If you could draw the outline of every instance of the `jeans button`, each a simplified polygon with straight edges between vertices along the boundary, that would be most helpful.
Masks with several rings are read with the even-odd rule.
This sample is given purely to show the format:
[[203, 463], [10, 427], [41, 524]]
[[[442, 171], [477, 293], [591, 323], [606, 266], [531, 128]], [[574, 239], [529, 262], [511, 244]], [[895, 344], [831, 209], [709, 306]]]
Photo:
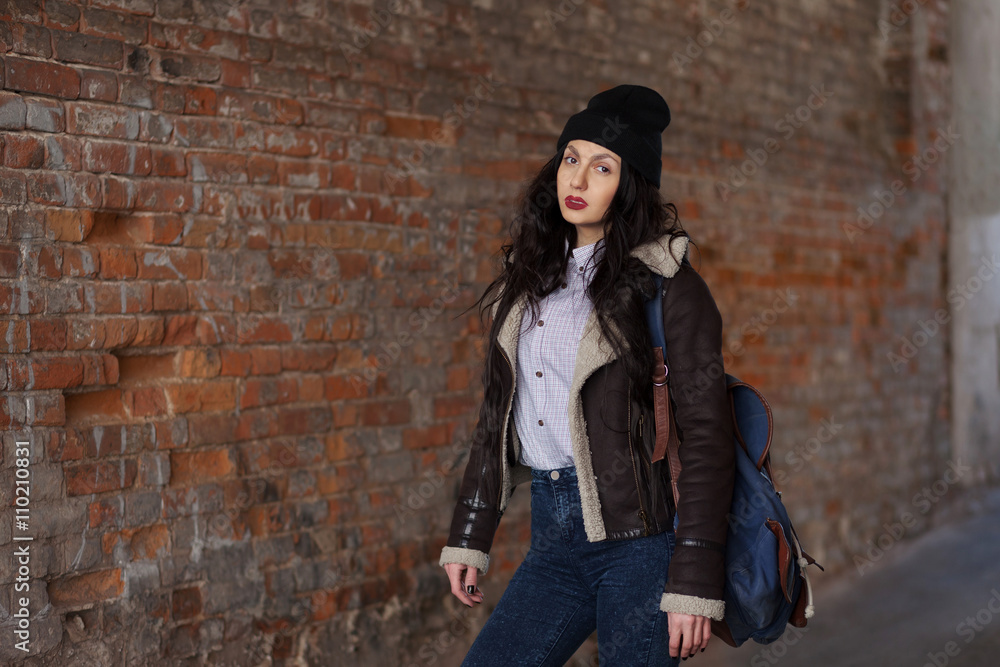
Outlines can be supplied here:
[[559, 478], [559, 472], [556, 470], [552, 470], [554, 471], [551, 471], [550, 475], [553, 480], [555, 480]]

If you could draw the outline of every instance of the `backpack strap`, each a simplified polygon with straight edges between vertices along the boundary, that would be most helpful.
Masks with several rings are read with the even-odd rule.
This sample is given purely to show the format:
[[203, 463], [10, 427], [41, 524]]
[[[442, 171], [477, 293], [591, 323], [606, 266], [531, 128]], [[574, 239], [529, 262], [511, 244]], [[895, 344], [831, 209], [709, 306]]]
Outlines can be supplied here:
[[665, 361], [665, 334], [663, 326], [662, 293], [663, 275], [653, 274], [657, 292], [645, 304], [648, 324], [654, 346], [654, 356], [656, 365], [652, 375], [654, 399], [655, 431], [655, 443], [651, 461], [655, 463], [666, 456], [668, 460], [673, 497], [676, 509], [679, 501], [678, 482], [681, 470], [681, 462], [679, 456], [679, 440], [671, 408], [667, 376], [668, 370]]

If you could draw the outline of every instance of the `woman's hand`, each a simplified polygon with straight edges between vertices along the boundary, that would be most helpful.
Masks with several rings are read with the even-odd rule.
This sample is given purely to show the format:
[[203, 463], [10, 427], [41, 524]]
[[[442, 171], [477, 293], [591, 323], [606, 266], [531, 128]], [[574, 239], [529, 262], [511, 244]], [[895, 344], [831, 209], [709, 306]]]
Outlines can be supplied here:
[[671, 657], [693, 657], [698, 651], [706, 648], [711, 635], [711, 619], [705, 616], [693, 615], [678, 613], [668, 612], [669, 653]]
[[[444, 567], [451, 582], [451, 592], [464, 604], [472, 608], [474, 603], [481, 603], [484, 597], [482, 593], [476, 586], [478, 575], [478, 569], [461, 563], [445, 563]], [[467, 586], [476, 592], [470, 595], [468, 591]]]

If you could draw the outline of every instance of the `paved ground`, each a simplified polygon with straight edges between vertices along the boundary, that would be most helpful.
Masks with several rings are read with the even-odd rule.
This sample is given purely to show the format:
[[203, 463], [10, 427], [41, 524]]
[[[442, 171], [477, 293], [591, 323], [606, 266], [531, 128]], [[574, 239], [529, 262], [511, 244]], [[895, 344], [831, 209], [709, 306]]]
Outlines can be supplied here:
[[[706, 652], [684, 662], [685, 667], [772, 667], [962, 667], [1000, 667], [1000, 497], [995, 493], [986, 498], [987, 512], [938, 528], [892, 551], [863, 575], [841, 574], [835, 584], [822, 587], [816, 600], [817, 614], [804, 629], [790, 628], [778, 642], [765, 646], [750, 642], [735, 650], [714, 638]], [[825, 576], [814, 567], [809, 567], [814, 581]]]

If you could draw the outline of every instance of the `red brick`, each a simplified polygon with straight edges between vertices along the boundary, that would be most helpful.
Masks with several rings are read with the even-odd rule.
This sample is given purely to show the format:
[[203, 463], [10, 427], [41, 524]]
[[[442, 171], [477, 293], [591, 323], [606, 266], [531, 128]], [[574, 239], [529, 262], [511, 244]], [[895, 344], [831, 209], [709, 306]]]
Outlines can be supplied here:
[[464, 390], [470, 387], [478, 376], [474, 376], [473, 371], [470, 367], [463, 366], [461, 367], [453, 367], [447, 369], [447, 376], [445, 388], [448, 391], [457, 391]]
[[16, 278], [17, 274], [20, 256], [20, 248], [16, 245], [0, 245], [0, 278]]
[[476, 409], [476, 402], [472, 397], [466, 396], [447, 396], [434, 399], [434, 414], [435, 418], [444, 418], [471, 414]]
[[50, 580], [48, 584], [48, 596], [53, 605], [57, 607], [66, 607], [92, 604], [104, 600], [110, 600], [121, 596], [124, 590], [124, 582], [121, 569], [116, 568]]
[[243, 409], [294, 402], [298, 399], [298, 387], [294, 378], [276, 379], [267, 379], [249, 378], [244, 384], [244, 390], [240, 398], [240, 408]]
[[47, 237], [52, 240], [59, 241], [79, 242], [85, 239], [93, 227], [95, 218], [93, 211], [59, 208], [46, 210], [45, 219]]
[[100, 249], [100, 269], [99, 274], [101, 278], [119, 280], [127, 278], [135, 278], [138, 274], [138, 268], [136, 264], [135, 252], [129, 248], [108, 247]]
[[331, 468], [325, 468], [317, 472], [318, 491], [322, 495], [335, 494], [357, 488], [364, 478], [364, 472], [359, 464], [352, 462], [348, 462], [335, 465]]
[[54, 96], [66, 99], [78, 99], [80, 92], [80, 76], [74, 68], [50, 62], [29, 60], [7, 55], [4, 59], [4, 86], [9, 89]]
[[55, 247], [50, 245], [46, 245], [38, 249], [35, 255], [29, 258], [29, 262], [33, 264], [31, 271], [40, 277], [56, 280], [62, 277], [62, 271], [63, 251], [61, 247]]
[[85, 169], [95, 172], [108, 172], [117, 174], [140, 175], [150, 175], [152, 168], [152, 157], [149, 147], [142, 145], [92, 141], [84, 141], [82, 149], [82, 155]]
[[64, 318], [53, 319], [33, 319], [31, 323], [31, 351], [59, 351], [67, 348], [67, 325]]
[[128, 317], [108, 317], [103, 319], [104, 329], [104, 346], [108, 348], [116, 348], [142, 345], [143, 341], [140, 335], [141, 323], [134, 318]]
[[152, 308], [152, 285], [147, 284], [124, 281], [120, 284], [110, 283], [97, 283], [86, 286], [84, 291], [88, 311], [97, 314], [118, 314], [146, 312]]
[[247, 323], [242, 329], [238, 339], [243, 344], [263, 342], [271, 343], [290, 342], [292, 338], [292, 333], [286, 321], [281, 318], [263, 318]]
[[183, 94], [185, 103], [184, 114], [216, 115], [217, 111], [217, 98], [215, 89], [207, 86], [199, 86], [192, 85], [183, 87]]
[[129, 229], [131, 238], [140, 243], [162, 245], [176, 245], [185, 239], [185, 245], [190, 246], [193, 239], [192, 231], [198, 228], [192, 222], [177, 214], [162, 213], [158, 214], [139, 214], [129, 217]]
[[121, 69], [123, 62], [123, 47], [120, 41], [72, 32], [52, 30], [52, 40], [55, 50], [55, 57], [60, 61], [86, 64], [114, 69]]
[[117, 491], [131, 487], [135, 480], [137, 472], [137, 463], [131, 459], [121, 460], [100, 461], [93, 463], [85, 463], [68, 466], [64, 468], [66, 481], [67, 495], [86, 495], [111, 491]]
[[425, 427], [417, 428], [407, 428], [403, 430], [402, 437], [403, 446], [409, 449], [419, 449], [440, 447], [448, 444], [449, 440], [449, 426], [442, 424], [438, 424]]
[[332, 401], [365, 397], [368, 395], [367, 384], [361, 376], [353, 375], [349, 376], [341, 375], [327, 375], [324, 380], [325, 399]]
[[[17, 320], [9, 319], [5, 322], [0, 324], [0, 338], [4, 339], [7, 344], [5, 349], [8, 354], [25, 354], [31, 351], [33, 341], [29, 341], [31, 320]], [[15, 375], [19, 378], [18, 382], [28, 382], [28, 370], [30, 366], [29, 360], [22, 360], [10, 359], [8, 363], [8, 367], [16, 369]], [[4, 365], [0, 363], [0, 385], [5, 385], [1, 388], [6, 388], [6, 377], [4, 373]]]
[[151, 175], [155, 176], [170, 177], [181, 177], [187, 175], [186, 157], [184, 151], [175, 148], [167, 147], [150, 147]]
[[278, 183], [286, 187], [299, 188], [307, 187], [317, 189], [326, 188], [330, 180], [330, 167], [325, 164], [317, 164], [311, 161], [307, 162], [288, 160], [283, 160], [278, 163]]
[[[327, 460], [332, 461], [336, 461], [360, 457], [364, 455], [364, 449], [357, 443], [356, 438], [341, 432], [327, 434], [325, 450]], [[404, 444], [406, 444], [406, 440], [404, 436]]]
[[199, 319], [197, 316], [185, 314], [166, 316], [164, 336], [162, 341], [164, 345], [191, 345], [197, 341], [196, 332]]
[[62, 252], [63, 257], [62, 274], [69, 278], [91, 278], [97, 275], [97, 271], [100, 267], [100, 253], [96, 248], [76, 247], [76, 246], [64, 248]]
[[169, 550], [169, 528], [164, 524], [157, 524], [150, 526], [143, 527], [135, 530], [130, 539], [130, 545], [131, 551], [136, 560], [152, 560], [167, 554]]
[[231, 434], [233, 439], [242, 441], [279, 435], [279, 427], [277, 417], [272, 410], [253, 410], [241, 414]]
[[171, 452], [171, 471], [170, 486], [183, 486], [226, 477], [234, 473], [236, 468], [229, 451], [224, 448], [214, 450], [175, 450]]
[[339, 341], [363, 338], [365, 331], [365, 320], [357, 313], [350, 313], [350, 314], [333, 318], [328, 334], [327, 339], [333, 341]]
[[249, 370], [252, 375], [268, 375], [280, 373], [282, 369], [281, 358], [281, 350], [273, 347], [257, 347], [250, 350], [251, 365]]
[[409, 422], [411, 406], [409, 401], [404, 399], [390, 401], [368, 402], [361, 406], [361, 424], [368, 426], [403, 424]]
[[179, 414], [190, 412], [208, 412], [220, 410], [228, 410], [236, 408], [236, 386], [232, 381], [226, 380], [216, 381], [166, 385], [164, 389], [168, 402], [174, 413]]
[[386, 135], [407, 139], [420, 139], [438, 142], [442, 136], [450, 137], [449, 145], [454, 143], [454, 134], [437, 119], [427, 119], [390, 115], [384, 116]]
[[181, 352], [180, 359], [180, 377], [210, 378], [219, 376], [222, 366], [222, 359], [219, 351], [215, 348], [202, 347], [191, 349], [186, 349]]
[[31, 135], [8, 134], [4, 137], [3, 156], [4, 166], [14, 169], [37, 169], [42, 167], [44, 163], [44, 144], [39, 137]]
[[172, 612], [174, 620], [179, 621], [188, 620], [200, 616], [202, 612], [202, 600], [201, 589], [195, 585], [187, 588], [178, 589], [173, 591], [171, 597]]
[[185, 183], [175, 183], [167, 181], [158, 181], [143, 179], [136, 184], [136, 193], [137, 201], [141, 202], [140, 211], [186, 212], [193, 210], [195, 203], [193, 185]]
[[251, 360], [249, 351], [237, 349], [223, 349], [220, 353], [221, 363], [220, 374], [224, 376], [232, 376], [243, 377], [249, 375], [249, 371]]
[[368, 263], [368, 256], [360, 253], [336, 253], [338, 273], [337, 274], [341, 280], [353, 280], [366, 277], [369, 273], [371, 269]]
[[117, 74], [113, 72], [87, 69], [80, 72], [80, 99], [110, 102], [116, 101], [119, 88]]
[[280, 346], [282, 370], [309, 371], [325, 371], [331, 369], [336, 360], [337, 351], [334, 345], [312, 345], [308, 347]]
[[183, 249], [164, 249], [141, 251], [137, 252], [137, 259], [139, 271], [139, 278], [145, 280], [199, 280], [202, 276], [202, 256], [199, 251]]
[[81, 357], [84, 373], [83, 384], [88, 385], [112, 385], [117, 383], [119, 379], [118, 364], [117, 356], [109, 354], [97, 354], [93, 355], [86, 355]]
[[61, 437], [57, 436], [50, 441], [46, 451], [50, 460], [55, 461], [78, 461], [83, 458], [84, 452], [84, 441], [81, 439], [79, 431], [75, 429], [68, 429], [63, 431]]
[[134, 417], [140, 418], [165, 416], [169, 414], [166, 397], [162, 388], [158, 387], [147, 387], [124, 392], [124, 398], [130, 414]]
[[297, 157], [307, 157], [316, 155], [319, 150], [319, 142], [315, 132], [287, 127], [265, 127], [264, 134], [264, 147], [268, 152]]
[[183, 283], [165, 283], [159, 282], [153, 285], [153, 311], [182, 311], [188, 309], [188, 287]]
[[255, 505], [248, 510], [248, 521], [252, 535], [259, 537], [287, 531], [292, 525], [293, 517], [291, 511], [285, 505]]
[[105, 497], [93, 502], [88, 506], [89, 528], [98, 528], [113, 529], [121, 527], [123, 520], [123, 511], [124, 505], [120, 498], [114, 497]]
[[117, 12], [94, 8], [82, 8], [84, 30], [88, 33], [100, 35], [130, 44], [138, 44], [147, 40], [149, 32], [149, 18], [131, 15], [132, 9], [138, 3], [130, 2], [126, 7], [130, 12]]
[[312, 374], [308, 375], [302, 375], [297, 378], [299, 400], [306, 403], [312, 403], [324, 401], [324, 389], [322, 376], [318, 374]]

